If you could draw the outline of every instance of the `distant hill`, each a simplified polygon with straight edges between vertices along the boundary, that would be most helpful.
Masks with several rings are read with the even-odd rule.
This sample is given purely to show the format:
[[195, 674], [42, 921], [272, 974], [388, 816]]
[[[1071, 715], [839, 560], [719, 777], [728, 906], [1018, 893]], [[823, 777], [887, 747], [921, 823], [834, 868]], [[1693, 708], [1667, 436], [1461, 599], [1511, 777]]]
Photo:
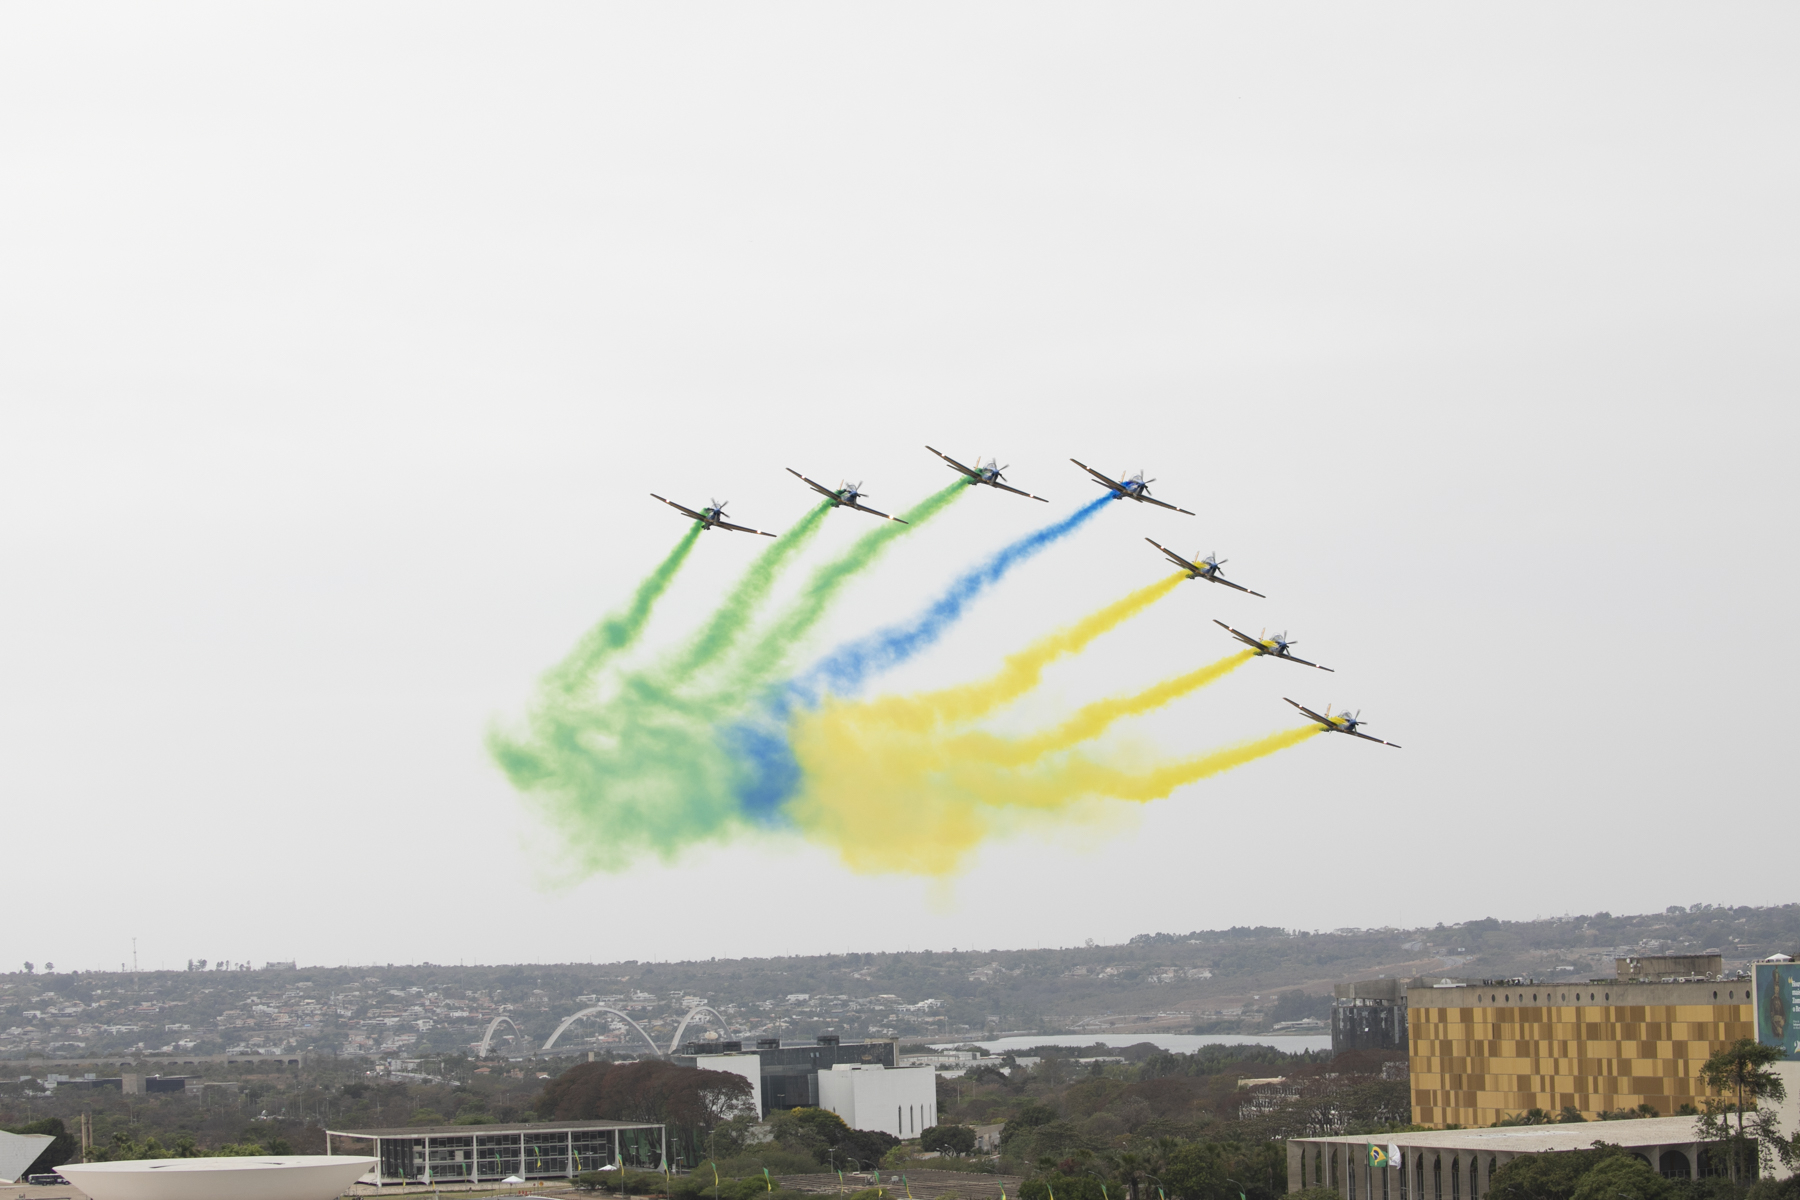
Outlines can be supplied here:
[[[913, 1040], [949, 1040], [1010, 1032], [1114, 1035], [1133, 1032], [1260, 1031], [1273, 1019], [1317, 1010], [1291, 993], [1323, 994], [1336, 982], [1373, 977], [1495, 978], [1522, 975], [1546, 980], [1611, 976], [1618, 954], [1718, 951], [1730, 969], [1775, 952], [1800, 953], [1800, 905], [1773, 907], [1672, 906], [1663, 913], [1629, 916], [1604, 913], [1521, 922], [1484, 919], [1417, 929], [1341, 929], [1322, 933], [1256, 926], [1140, 935], [1123, 944], [1046, 949], [844, 953], [823, 956], [646, 963], [372, 967], [173, 972], [0, 975], [0, 1059], [306, 1050], [405, 1056], [465, 1052], [501, 1014], [522, 1032], [502, 1021], [495, 1049], [515, 1054], [541, 1045], [565, 1016], [595, 1004], [624, 1010], [664, 1047], [686, 1007], [699, 1000], [724, 1013], [734, 1037], [897, 1036]], [[646, 1047], [622, 1022], [601, 1013], [572, 1027], [556, 1048], [636, 1054]], [[696, 1021], [689, 1038], [715, 1027]]]

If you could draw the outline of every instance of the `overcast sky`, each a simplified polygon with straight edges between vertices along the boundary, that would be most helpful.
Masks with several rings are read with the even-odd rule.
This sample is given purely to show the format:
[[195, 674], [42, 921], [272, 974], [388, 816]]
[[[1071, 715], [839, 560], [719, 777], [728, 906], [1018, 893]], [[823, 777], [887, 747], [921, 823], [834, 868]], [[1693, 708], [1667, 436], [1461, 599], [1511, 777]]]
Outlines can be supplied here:
[[[13, 5], [0, 14], [0, 781], [9, 907], [0, 958], [90, 968], [209, 960], [509, 962], [1065, 944], [1245, 923], [1325, 928], [1796, 899], [1778, 856], [1794, 806], [1795, 415], [1800, 11], [1788, 4], [1632, 5]], [[1098, 493], [1067, 459], [1147, 473], [1195, 518], [1121, 503], [1012, 577], [936, 650], [878, 686], [901, 689], [973, 679], [1025, 641], [1162, 574], [1145, 537], [1225, 558], [1267, 601], [1194, 582], [1050, 677], [1027, 717], [1187, 670], [1229, 649], [1211, 619], [1288, 631], [1335, 676], [1263, 660], [1129, 731], [1174, 755], [1290, 724], [1283, 696], [1356, 707], [1404, 751], [1323, 737], [1146, 807], [992, 845], [953, 883], [852, 874], [796, 839], [765, 838], [556, 889], [556, 845], [485, 756], [483, 731], [522, 712], [534, 680], [665, 554], [682, 527], [649, 490], [782, 529], [809, 506], [786, 467], [866, 482], [873, 504], [906, 506], [951, 478], [924, 445], [1000, 457], [1049, 507], [988, 491], [967, 497], [849, 589], [814, 649], [908, 613], [979, 556]], [[687, 632], [761, 545], [708, 534], [650, 629], [650, 650]], [[809, 562], [873, 525], [834, 513]]]

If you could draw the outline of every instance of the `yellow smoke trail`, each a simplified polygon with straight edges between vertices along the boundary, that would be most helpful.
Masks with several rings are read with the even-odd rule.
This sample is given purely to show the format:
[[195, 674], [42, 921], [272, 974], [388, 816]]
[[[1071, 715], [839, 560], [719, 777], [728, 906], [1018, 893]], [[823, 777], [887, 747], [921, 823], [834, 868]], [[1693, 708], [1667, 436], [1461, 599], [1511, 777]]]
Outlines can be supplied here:
[[948, 773], [953, 787], [967, 793], [979, 793], [983, 806], [1046, 811], [1058, 809], [1081, 797], [1096, 796], [1143, 803], [1165, 797], [1176, 788], [1222, 772], [1295, 745], [1325, 730], [1316, 724], [1291, 729], [1143, 771], [1130, 772], [1078, 757], [1029, 771], [1000, 770], [968, 763], [954, 764]]
[[1055, 758], [1023, 769], [953, 755], [948, 740], [897, 731], [877, 733], [840, 724], [812, 724], [794, 744], [806, 781], [792, 811], [799, 826], [815, 839], [833, 847], [850, 868], [867, 873], [899, 872], [940, 876], [953, 873], [982, 841], [1018, 821], [1076, 815], [1107, 799], [1144, 803], [1165, 797], [1175, 789], [1291, 747], [1324, 731], [1317, 725], [1294, 728], [1198, 756], [1142, 770], [1123, 769], [1077, 755]]
[[1049, 732], [1022, 738], [1007, 738], [983, 732], [960, 735], [949, 744], [950, 754], [965, 761], [982, 761], [995, 765], [1022, 765], [1097, 737], [1114, 722], [1128, 716], [1141, 715], [1222, 678], [1255, 656], [1257, 652], [1247, 649], [1182, 675], [1162, 682], [1133, 695], [1096, 701], [1080, 709], [1075, 716]]
[[886, 697], [866, 702], [826, 702], [825, 709], [853, 713], [858, 723], [921, 732], [988, 714], [1033, 689], [1052, 660], [1083, 650], [1089, 643], [1170, 593], [1186, 576], [1178, 573], [1136, 591], [1069, 626], [1043, 638], [1005, 660], [999, 672], [983, 681], [911, 697]]
[[812, 838], [834, 847], [853, 870], [948, 875], [997, 827], [1022, 817], [1077, 816], [1107, 799], [1147, 803], [1184, 785], [1294, 745], [1322, 730], [1312, 725], [1144, 770], [1129, 770], [1068, 752], [1123, 717], [1148, 712], [1230, 673], [1256, 654], [1248, 649], [1128, 696], [1095, 701], [1053, 730], [1019, 739], [954, 727], [985, 715], [1035, 687], [1051, 660], [1081, 650], [1097, 637], [1170, 592], [1184, 577], [1178, 574], [1138, 591], [1008, 658], [998, 673], [986, 680], [915, 697], [890, 697], [868, 702], [827, 699], [818, 710], [799, 715], [789, 734], [803, 783], [788, 813]]

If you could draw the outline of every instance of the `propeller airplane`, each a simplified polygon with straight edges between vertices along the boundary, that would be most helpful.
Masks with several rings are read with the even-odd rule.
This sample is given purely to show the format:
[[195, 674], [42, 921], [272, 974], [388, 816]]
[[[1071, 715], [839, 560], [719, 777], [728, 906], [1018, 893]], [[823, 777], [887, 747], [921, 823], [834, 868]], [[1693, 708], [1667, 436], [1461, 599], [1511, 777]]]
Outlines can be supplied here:
[[701, 523], [703, 532], [715, 528], [744, 532], [774, 538], [778, 535], [725, 521], [727, 502], [723, 503], [713, 500], [708, 507], [697, 511], [652, 493], [653, 497]]
[[1146, 536], [1146, 541], [1161, 551], [1173, 562], [1187, 571], [1190, 579], [1198, 578], [1223, 585], [1262, 598], [1267, 598], [1261, 593], [1225, 579], [1219, 570], [1225, 560], [1219, 560], [1215, 554], [1211, 554], [1197, 563], [1184, 558]]
[[1298, 658], [1291, 654], [1290, 647], [1296, 643], [1288, 640], [1285, 632], [1270, 637], [1261, 635], [1253, 637], [1215, 619], [1214, 623], [1227, 630], [1232, 636], [1251, 648], [1260, 656], [1269, 656], [1334, 673], [1333, 669], [1324, 667], [1319, 664]]
[[1149, 503], [1189, 515], [1197, 515], [1189, 510], [1152, 498], [1147, 485], [1155, 480], [1145, 480], [1142, 469], [1133, 477], [1120, 481], [1114, 480], [1071, 457], [1071, 462], [1085, 470], [1098, 482], [1109, 489], [1115, 494], [1114, 498], [1126, 498]]
[[986, 485], [1044, 502], [1049, 502], [1044, 498], [1027, 492], [1002, 482], [1004, 467], [998, 465], [996, 459], [989, 459], [987, 466], [982, 466], [978, 455], [976, 467], [970, 468], [927, 445], [927, 449], [942, 459], [954, 469], [967, 476], [971, 485]]
[[1328, 704], [1325, 714], [1321, 715], [1288, 698], [1283, 698], [1306, 716], [1324, 727], [1325, 731], [1342, 733], [1396, 748], [1401, 748], [1398, 744], [1382, 740], [1358, 731], [1358, 726], [1364, 723], [1360, 718], [1360, 710], [1354, 713], [1344, 712], [1333, 715]]
[[833, 507], [843, 506], [903, 524], [910, 523], [864, 505], [858, 502], [863, 495], [860, 482], [855, 485], [842, 484], [836, 489], [830, 489], [792, 469], [786, 468], [813, 489], [829, 499]]

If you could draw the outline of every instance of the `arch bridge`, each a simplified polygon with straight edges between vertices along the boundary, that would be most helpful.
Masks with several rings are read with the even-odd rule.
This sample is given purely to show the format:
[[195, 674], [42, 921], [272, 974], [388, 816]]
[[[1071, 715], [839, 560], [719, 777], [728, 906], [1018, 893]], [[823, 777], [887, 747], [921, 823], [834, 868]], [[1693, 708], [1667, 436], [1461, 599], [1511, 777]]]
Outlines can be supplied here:
[[605, 1005], [596, 1005], [581, 1010], [564, 1019], [546, 1041], [541, 1049], [546, 1052], [550, 1050], [563, 1033], [579, 1019], [605, 1012], [623, 1021], [643, 1039], [655, 1056], [663, 1058], [663, 1053], [644, 1029], [628, 1015], [622, 1011]]
[[[686, 1012], [674, 1031], [667, 1051], [659, 1048], [649, 1033], [626, 1013], [610, 1006], [596, 1005], [581, 1010], [564, 1019], [541, 1047], [542, 1053], [551, 1050], [560, 1037], [578, 1020], [603, 1013], [616, 1017], [626, 1023], [645, 1043], [656, 1057], [665, 1058], [674, 1055], [681, 1045], [681, 1039], [690, 1023], [697, 1017], [704, 1015], [717, 1022], [722, 1035], [728, 1033], [728, 1026], [722, 1014], [708, 1005], [697, 1005]], [[495, 1027], [501, 1019], [511, 1023], [509, 1018], [497, 1017], [489, 1029], [488, 1036], [483, 1039], [482, 1048], [484, 1055]]]
[[520, 1042], [524, 1042], [524, 1033], [511, 1018], [502, 1014], [495, 1017], [488, 1025], [477, 1051], [477, 1058], [486, 1058], [489, 1054], [494, 1036], [499, 1026], [503, 1022], [512, 1026], [515, 1036]]

